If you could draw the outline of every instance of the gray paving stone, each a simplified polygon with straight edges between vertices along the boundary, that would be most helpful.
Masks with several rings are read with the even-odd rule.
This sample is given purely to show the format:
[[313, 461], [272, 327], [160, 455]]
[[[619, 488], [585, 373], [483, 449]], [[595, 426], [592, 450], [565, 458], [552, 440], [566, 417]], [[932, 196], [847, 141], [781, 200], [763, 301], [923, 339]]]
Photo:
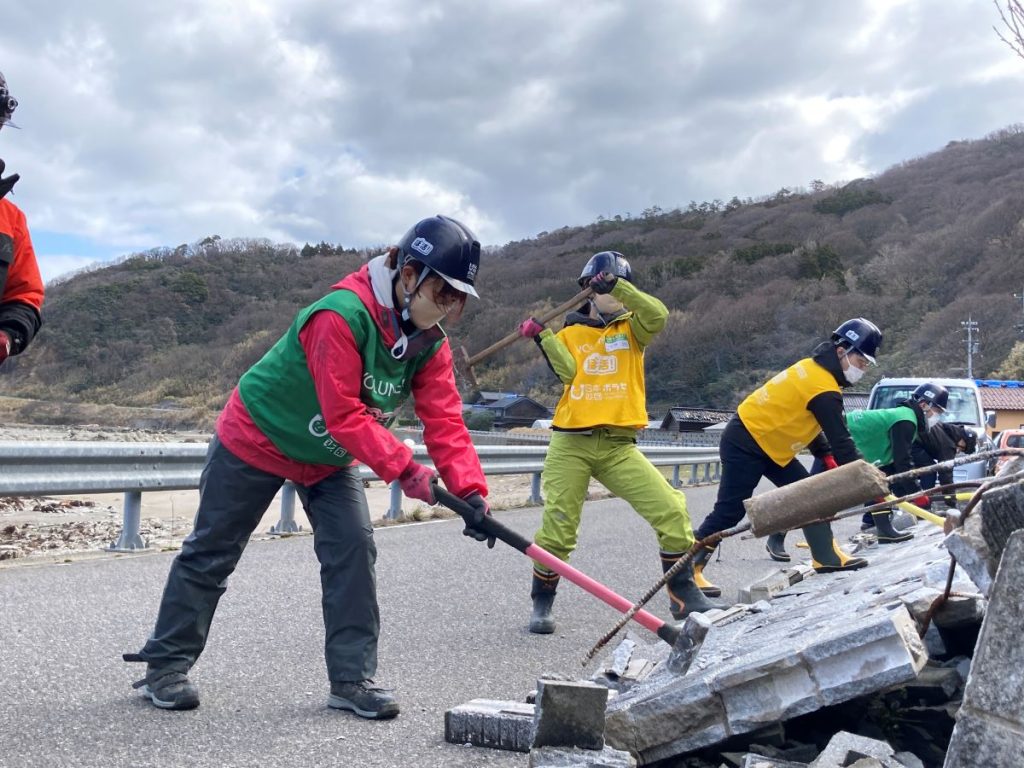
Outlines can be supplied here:
[[542, 679], [538, 680], [536, 707], [534, 717], [534, 747], [577, 747], [589, 750], [601, 750], [604, 746], [605, 713], [609, 692], [606, 687], [587, 681], [570, 681]]
[[989, 717], [960, 710], [946, 757], [944, 768], [970, 768], [977, 766], [987, 768], [1019, 768], [1024, 765], [1024, 735], [1020, 730]]
[[445, 740], [450, 743], [462, 744], [528, 753], [532, 745], [534, 736], [534, 705], [520, 702], [476, 699], [451, 709], [445, 713]]
[[807, 764], [776, 759], [754, 754], [746, 754], [742, 763], [740, 763], [739, 768], [807, 768]]
[[984, 595], [988, 595], [1006, 543], [1013, 532], [1024, 528], [1024, 483], [1019, 483], [987, 492], [975, 510], [967, 519], [962, 527], [957, 529], [947, 537], [945, 545]]
[[587, 750], [575, 748], [555, 747], [542, 747], [531, 750], [528, 765], [532, 768], [635, 768], [637, 764], [636, 760], [627, 752], [616, 750], [610, 747], [606, 747], [601, 750]]

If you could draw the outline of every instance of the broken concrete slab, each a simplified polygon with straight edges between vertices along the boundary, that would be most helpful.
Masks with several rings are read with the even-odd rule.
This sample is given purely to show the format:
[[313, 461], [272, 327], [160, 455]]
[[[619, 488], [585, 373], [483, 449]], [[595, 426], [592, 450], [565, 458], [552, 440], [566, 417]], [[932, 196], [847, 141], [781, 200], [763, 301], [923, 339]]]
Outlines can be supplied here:
[[552, 680], [541, 678], [538, 682], [534, 723], [534, 736], [533, 747], [577, 747], [588, 750], [600, 750], [604, 748], [605, 711], [610, 691], [606, 687], [587, 681], [571, 681]]
[[679, 637], [676, 641], [667, 662], [668, 668], [674, 673], [680, 675], [685, 674], [694, 657], [699, 650], [712, 626], [712, 619], [701, 613], [692, 613], [685, 620]]
[[832, 737], [826, 748], [815, 760], [810, 763], [809, 768], [843, 768], [857, 764], [864, 759], [869, 759], [886, 768], [901, 768], [901, 764], [894, 758], [895, 750], [888, 743], [850, 733], [845, 731], [840, 731]]
[[685, 675], [675, 675], [662, 664], [643, 682], [609, 702], [605, 736], [610, 745], [633, 752], [640, 764], [680, 756], [775, 722], [914, 680], [927, 659], [915, 622], [902, 604], [905, 597], [922, 589], [927, 570], [948, 568], [949, 556], [941, 547], [943, 533], [936, 528], [922, 530], [914, 540], [877, 551], [869, 568], [855, 572], [811, 577], [783, 591], [785, 609], [759, 613], [733, 609], [718, 616]]
[[1020, 598], [1024, 585], [1024, 530], [1011, 535], [1006, 544], [992, 586], [989, 605], [969, 672], [962, 706], [957, 718], [945, 764], [949, 768], [967, 765], [982, 765], [995, 767], [1024, 765], [1024, 678], [1024, 644], [1020, 641], [1024, 630], [1024, 605]]
[[534, 705], [520, 702], [476, 699], [451, 709], [445, 713], [445, 740], [450, 743], [462, 744], [528, 753], [534, 741]]
[[528, 765], [531, 768], [636, 768], [637, 762], [629, 753], [608, 747], [598, 750], [588, 750], [576, 748], [556, 747], [547, 746], [531, 749]]
[[984, 595], [988, 595], [1006, 543], [1013, 532], [1024, 528], [1024, 481], [986, 492], [982, 500], [961, 527], [950, 533], [946, 540], [945, 545]]

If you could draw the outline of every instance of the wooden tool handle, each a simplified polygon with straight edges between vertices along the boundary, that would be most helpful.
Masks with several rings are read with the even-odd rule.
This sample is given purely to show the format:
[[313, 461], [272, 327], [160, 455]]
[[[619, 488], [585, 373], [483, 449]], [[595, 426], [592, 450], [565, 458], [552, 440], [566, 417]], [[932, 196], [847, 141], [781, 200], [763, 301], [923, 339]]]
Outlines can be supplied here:
[[[589, 286], [573, 297], [536, 318], [539, 323], [544, 324], [558, 317], [592, 296], [595, 291]], [[521, 338], [517, 330], [481, 351], [468, 358], [468, 365], [472, 366]]]

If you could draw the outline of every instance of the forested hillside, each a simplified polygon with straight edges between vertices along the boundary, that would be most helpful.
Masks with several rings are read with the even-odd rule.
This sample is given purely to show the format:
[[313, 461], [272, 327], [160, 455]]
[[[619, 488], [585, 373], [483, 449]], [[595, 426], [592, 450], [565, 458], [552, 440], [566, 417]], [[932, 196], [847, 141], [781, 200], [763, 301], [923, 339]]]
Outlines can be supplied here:
[[[966, 351], [961, 323], [971, 317], [981, 328], [974, 375], [987, 376], [998, 369], [1019, 337], [1022, 303], [1012, 295], [1024, 291], [1024, 128], [1012, 127], [979, 141], [952, 142], [940, 152], [900, 164], [875, 178], [834, 185], [812, 182], [809, 189], [785, 189], [756, 200], [693, 202], [684, 209], [664, 210], [654, 207], [488, 249], [478, 282], [482, 299], [471, 303], [462, 323], [449, 332], [472, 353], [510, 332], [522, 318], [573, 295], [581, 266], [595, 250], [621, 250], [632, 262], [637, 284], [661, 298], [672, 311], [669, 326], [648, 353], [649, 409], [657, 413], [673, 403], [730, 408], [759, 381], [806, 352], [841, 320], [862, 314], [880, 324], [886, 337], [877, 375], [964, 375]], [[28, 354], [3, 366], [0, 392], [31, 397], [135, 405], [178, 403], [209, 419], [245, 368], [260, 357], [287, 326], [297, 308], [318, 298], [333, 282], [372, 255], [328, 244], [299, 248], [252, 240], [222, 240], [213, 236], [195, 244], [131, 255], [117, 264], [76, 275], [49, 287], [43, 331]], [[476, 367], [482, 385], [527, 393], [552, 405], [561, 391], [533, 345], [523, 343]]]

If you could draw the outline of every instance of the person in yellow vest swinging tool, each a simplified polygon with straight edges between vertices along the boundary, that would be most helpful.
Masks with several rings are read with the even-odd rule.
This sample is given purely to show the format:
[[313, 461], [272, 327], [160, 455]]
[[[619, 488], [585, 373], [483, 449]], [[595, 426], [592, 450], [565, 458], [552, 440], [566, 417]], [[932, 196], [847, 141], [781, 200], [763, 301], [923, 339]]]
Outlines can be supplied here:
[[[746, 512], [742, 502], [751, 497], [762, 477], [781, 487], [809, 477], [808, 470], [795, 457], [806, 447], [829, 468], [862, 458], [845, 422], [841, 389], [859, 381], [868, 365], [875, 364], [875, 356], [882, 342], [882, 332], [872, 323], [860, 317], [843, 322], [827, 341], [817, 346], [810, 357], [799, 360], [745, 398], [723, 432], [720, 444], [722, 475], [714, 508], [695, 534], [699, 540], [740, 523]], [[824, 573], [861, 568], [868, 564], [863, 558], [851, 558], [838, 547], [828, 523], [816, 523], [802, 528], [811, 551], [813, 569]], [[721, 589], [706, 580], [703, 571], [715, 548], [704, 547], [695, 559], [695, 581], [708, 596], [720, 595]]]
[[[645, 401], [644, 350], [665, 324], [669, 312], [662, 302], [633, 286], [630, 264], [620, 253], [608, 251], [595, 254], [585, 265], [578, 281], [581, 287], [589, 284], [595, 292], [585, 311], [568, 314], [563, 329], [556, 334], [532, 318], [519, 325], [520, 335], [535, 339], [564, 388], [553, 419], [553, 434], [543, 470], [544, 516], [534, 542], [565, 561], [576, 547], [582, 508], [591, 476], [629, 504], [653, 526], [658, 538], [663, 569], [668, 570], [694, 543], [692, 528], [683, 493], [673, 487], [636, 446], [636, 432], [648, 424]], [[538, 634], [550, 634], [556, 627], [551, 613], [559, 576], [535, 563], [531, 591], [533, 610], [528, 630]], [[673, 618], [724, 606], [707, 599], [694, 584], [692, 569], [683, 568], [667, 583]]]

